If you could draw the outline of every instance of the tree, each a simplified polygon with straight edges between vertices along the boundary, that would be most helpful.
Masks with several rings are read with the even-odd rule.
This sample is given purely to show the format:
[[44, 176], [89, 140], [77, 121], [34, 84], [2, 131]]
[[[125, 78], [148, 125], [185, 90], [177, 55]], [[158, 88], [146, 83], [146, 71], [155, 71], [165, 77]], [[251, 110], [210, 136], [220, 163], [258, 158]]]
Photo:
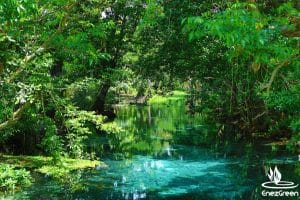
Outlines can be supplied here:
[[[56, 1], [19, 1], [11, 0], [3, 2], [0, 6], [1, 16], [0, 40], [1, 44], [0, 54], [1, 78], [0, 90], [2, 95], [0, 99], [0, 119], [1, 142], [10, 136], [21, 132], [28, 137], [35, 137], [42, 145], [45, 151], [51, 149], [48, 153], [54, 156], [60, 155], [64, 149], [69, 149], [69, 155], [82, 156], [82, 152], [75, 153], [83, 150], [82, 142], [86, 135], [91, 134], [91, 123], [98, 130], [103, 130], [102, 125], [104, 118], [94, 112], [82, 111], [78, 109], [66, 94], [69, 85], [74, 82], [78, 84], [88, 75], [92, 74], [92, 79], [100, 78], [99, 65], [103, 60], [107, 60], [111, 56], [106, 52], [100, 52], [105, 49], [101, 44], [105, 41], [106, 33], [114, 26], [112, 22], [101, 21], [101, 6], [100, 1], [89, 1], [82, 3], [76, 0]], [[72, 143], [73, 146], [67, 145]]]
[[[285, 116], [279, 119], [276, 107], [270, 106], [270, 97], [284, 89], [289, 91], [289, 96], [292, 95], [294, 100], [298, 99], [294, 92], [297, 91], [297, 78], [299, 62], [298, 40], [291, 35], [286, 33], [293, 30], [294, 24], [287, 18], [295, 18], [300, 14], [295, 7], [296, 3], [284, 3], [273, 9], [271, 14], [261, 12], [259, 9], [260, 4], [246, 3], [241, 3], [229, 4], [227, 9], [214, 13], [208, 12], [199, 17], [191, 17], [186, 20], [185, 30], [189, 32], [190, 39], [197, 39], [205, 37], [208, 34], [224, 42], [228, 50], [228, 59], [231, 65], [225, 73], [232, 76], [229, 80], [231, 81], [229, 98], [226, 104], [229, 105], [229, 115], [224, 118], [233, 120], [234, 124], [238, 124], [243, 129], [251, 133], [267, 130], [258, 127], [259, 123], [262, 124], [262, 120], [267, 123], [270, 130], [276, 123], [283, 124], [277, 127], [277, 133], [283, 130], [283, 126], [286, 131], [289, 125], [287, 122], [293, 119], [300, 114], [290, 110], [285, 110], [284, 115], [293, 115], [288, 121]], [[223, 114], [228, 112], [223, 110]], [[297, 76], [288, 75], [293, 74]]]

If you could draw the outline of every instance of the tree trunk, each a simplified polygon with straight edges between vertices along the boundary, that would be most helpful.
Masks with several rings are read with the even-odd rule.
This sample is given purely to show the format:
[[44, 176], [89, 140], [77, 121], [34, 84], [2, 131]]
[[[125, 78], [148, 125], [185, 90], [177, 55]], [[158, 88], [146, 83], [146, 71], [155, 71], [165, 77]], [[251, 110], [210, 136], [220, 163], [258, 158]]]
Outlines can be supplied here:
[[102, 86], [96, 98], [96, 100], [93, 107], [96, 112], [100, 114], [105, 114], [105, 102], [107, 94], [111, 86], [112, 85], [108, 82], [105, 82]]

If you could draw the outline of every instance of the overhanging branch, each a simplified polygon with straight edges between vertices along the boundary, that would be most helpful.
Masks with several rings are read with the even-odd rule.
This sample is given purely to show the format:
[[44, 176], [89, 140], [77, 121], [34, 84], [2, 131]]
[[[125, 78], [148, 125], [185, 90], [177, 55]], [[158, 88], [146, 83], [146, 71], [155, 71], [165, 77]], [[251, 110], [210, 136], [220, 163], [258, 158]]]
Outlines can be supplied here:
[[294, 61], [294, 59], [299, 57], [298, 56], [297, 54], [293, 56], [291, 60], [287, 60], [277, 65], [277, 66], [273, 71], [271, 75], [271, 77], [267, 84], [265, 84], [261, 87], [261, 91], [262, 90], [266, 89], [269, 94], [272, 84], [274, 81], [277, 75], [279, 70], [283, 67], [291, 63], [293, 59]]
[[25, 56], [25, 57], [22, 62], [23, 62], [22, 66], [16, 71], [15, 71], [7, 81], [7, 83], [11, 83], [26, 67], [27, 64], [32, 60], [34, 60], [32, 59], [36, 57], [35, 56], [41, 53], [46, 49], [42, 47], [40, 47], [36, 52], [30, 55]]
[[1, 131], [13, 125], [18, 122], [18, 121], [21, 117], [26, 108], [30, 105], [30, 102], [27, 102], [24, 104], [14, 112], [11, 118], [4, 122], [0, 124], [0, 131]]

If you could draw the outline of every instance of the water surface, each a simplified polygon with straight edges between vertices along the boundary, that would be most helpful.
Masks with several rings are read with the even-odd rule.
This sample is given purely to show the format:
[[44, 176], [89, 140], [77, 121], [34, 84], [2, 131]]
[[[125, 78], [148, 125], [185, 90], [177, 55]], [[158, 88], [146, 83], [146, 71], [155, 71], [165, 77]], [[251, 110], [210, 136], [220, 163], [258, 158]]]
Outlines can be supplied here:
[[207, 122], [207, 117], [200, 114], [190, 114], [183, 100], [179, 100], [162, 105], [150, 106], [124, 106], [116, 107], [118, 115], [116, 121], [125, 131], [118, 134], [108, 136], [106, 141], [112, 149], [103, 153], [101, 159], [110, 166], [106, 169], [97, 169], [79, 172], [75, 173], [62, 183], [57, 182], [48, 177], [37, 176], [36, 182], [30, 187], [15, 195], [15, 199], [129, 199], [252, 199], [261, 199], [260, 193], [262, 189], [261, 184], [268, 180], [265, 173], [270, 167], [274, 168], [276, 164], [282, 175], [282, 179], [299, 183], [300, 168], [297, 155], [286, 151], [281, 147], [273, 147], [264, 143], [255, 145], [245, 142], [216, 142], [216, 127]]

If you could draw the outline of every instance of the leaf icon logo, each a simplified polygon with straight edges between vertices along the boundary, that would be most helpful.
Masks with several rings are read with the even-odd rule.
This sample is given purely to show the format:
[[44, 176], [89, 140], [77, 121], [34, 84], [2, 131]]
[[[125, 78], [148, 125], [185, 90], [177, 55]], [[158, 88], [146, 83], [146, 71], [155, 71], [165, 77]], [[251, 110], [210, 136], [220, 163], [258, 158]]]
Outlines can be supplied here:
[[275, 166], [274, 171], [270, 168], [269, 169], [269, 173], [267, 175], [271, 182], [274, 182], [277, 186], [280, 181], [281, 179], [281, 174], [278, 169], [277, 166]]
[[277, 166], [275, 166], [274, 173], [273, 181], [277, 186], [280, 181], [281, 179], [281, 174], [277, 168]]
[[270, 181], [273, 182], [274, 178], [273, 170], [270, 168], [269, 169], [269, 173], [267, 175]]
[[262, 183], [262, 187], [270, 189], [290, 189], [297, 188], [298, 186], [298, 184], [293, 183], [295, 182], [287, 181], [281, 181], [282, 176], [280, 172], [277, 167], [276, 165], [273, 171], [272, 168], [269, 168], [267, 175], [270, 181]]

